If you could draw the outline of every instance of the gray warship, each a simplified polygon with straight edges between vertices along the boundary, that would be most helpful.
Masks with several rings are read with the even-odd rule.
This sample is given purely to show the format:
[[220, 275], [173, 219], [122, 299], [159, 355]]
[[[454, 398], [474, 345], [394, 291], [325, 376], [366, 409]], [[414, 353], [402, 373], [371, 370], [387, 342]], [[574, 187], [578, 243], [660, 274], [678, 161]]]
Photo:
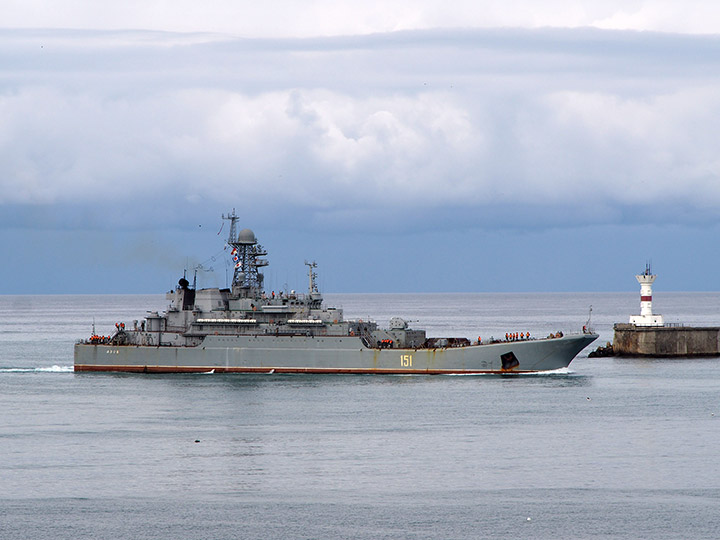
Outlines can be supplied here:
[[165, 313], [150, 312], [142, 322], [134, 321], [130, 327], [117, 322], [115, 332], [108, 336], [94, 335], [74, 345], [74, 370], [155, 373], [209, 372], [220, 373], [333, 373], [380, 374], [476, 374], [483, 373], [516, 374], [556, 370], [567, 367], [577, 354], [598, 337], [590, 331], [569, 335], [559, 334], [540, 339], [507, 335], [505, 340], [484, 342], [460, 338], [428, 338], [424, 330], [412, 329], [400, 316], [390, 319], [388, 328], [381, 328], [373, 321], [345, 320], [341, 309], [326, 307], [316, 284], [316, 262], [308, 262], [308, 289], [306, 293], [269, 293], [264, 292], [262, 268], [268, 265], [267, 254], [250, 229], [237, 230], [238, 216], [234, 212], [222, 218], [231, 221], [227, 247], [234, 264], [231, 288], [194, 288], [184, 276], [173, 291], [166, 293], [170, 303]]

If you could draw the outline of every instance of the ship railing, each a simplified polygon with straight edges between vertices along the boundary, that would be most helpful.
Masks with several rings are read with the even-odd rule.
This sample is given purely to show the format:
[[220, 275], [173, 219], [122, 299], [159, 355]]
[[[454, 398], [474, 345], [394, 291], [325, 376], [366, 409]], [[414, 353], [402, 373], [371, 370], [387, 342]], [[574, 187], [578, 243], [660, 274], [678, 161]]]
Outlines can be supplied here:
[[250, 325], [257, 324], [258, 321], [255, 319], [237, 319], [215, 318], [207, 318], [203, 319], [197, 319], [195, 322], [198, 324], [214, 324], [245, 325]]
[[312, 326], [323, 325], [325, 322], [319, 319], [288, 319], [286, 324], [293, 325], [308, 325]]
[[272, 293], [264, 292], [262, 298], [264, 300], [285, 300], [304, 301], [310, 298], [310, 296], [306, 294], [302, 293], [295, 293], [284, 291], [278, 291], [273, 297]]

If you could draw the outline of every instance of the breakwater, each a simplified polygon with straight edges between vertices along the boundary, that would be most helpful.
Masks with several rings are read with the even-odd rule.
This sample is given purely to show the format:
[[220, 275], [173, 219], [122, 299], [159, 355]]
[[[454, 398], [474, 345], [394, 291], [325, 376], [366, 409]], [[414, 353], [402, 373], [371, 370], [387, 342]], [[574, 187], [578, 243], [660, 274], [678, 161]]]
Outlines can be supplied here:
[[720, 327], [650, 326], [637, 326], [633, 324], [619, 323], [614, 325], [613, 354], [621, 356], [683, 357], [700, 356], [720, 356]]

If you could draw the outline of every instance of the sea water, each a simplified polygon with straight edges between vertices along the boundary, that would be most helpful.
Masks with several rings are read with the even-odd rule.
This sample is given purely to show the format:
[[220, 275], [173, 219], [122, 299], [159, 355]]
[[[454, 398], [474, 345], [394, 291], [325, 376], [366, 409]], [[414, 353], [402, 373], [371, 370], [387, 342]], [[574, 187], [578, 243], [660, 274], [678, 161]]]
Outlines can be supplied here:
[[[539, 336], [558, 331], [579, 331], [589, 321], [601, 337], [565, 370], [549, 374], [512, 377], [491, 376], [240, 375], [236, 374], [155, 375], [72, 372], [72, 344], [92, 333], [110, 334], [116, 322], [131, 322], [166, 306], [163, 296], [0, 296], [0, 539], [71, 539], [400, 538], [717, 538], [720, 525], [720, 358], [663, 360], [587, 357], [589, 350], [612, 339], [612, 325], [639, 311], [638, 294], [520, 294], [326, 295], [326, 303], [344, 308], [346, 317], [373, 319], [384, 325], [393, 316], [402, 316], [431, 335], [488, 339], [517, 331]], [[720, 324], [720, 293], [656, 293], [654, 308], [669, 322], [703, 325]]]

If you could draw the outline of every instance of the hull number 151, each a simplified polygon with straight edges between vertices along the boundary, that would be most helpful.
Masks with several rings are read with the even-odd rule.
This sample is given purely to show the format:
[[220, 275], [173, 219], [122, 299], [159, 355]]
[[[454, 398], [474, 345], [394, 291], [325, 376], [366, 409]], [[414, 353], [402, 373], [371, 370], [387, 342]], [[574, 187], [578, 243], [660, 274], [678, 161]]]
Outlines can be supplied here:
[[412, 355], [410, 354], [403, 354], [405, 355], [401, 355], [401, 366], [404, 367], [412, 367]]

